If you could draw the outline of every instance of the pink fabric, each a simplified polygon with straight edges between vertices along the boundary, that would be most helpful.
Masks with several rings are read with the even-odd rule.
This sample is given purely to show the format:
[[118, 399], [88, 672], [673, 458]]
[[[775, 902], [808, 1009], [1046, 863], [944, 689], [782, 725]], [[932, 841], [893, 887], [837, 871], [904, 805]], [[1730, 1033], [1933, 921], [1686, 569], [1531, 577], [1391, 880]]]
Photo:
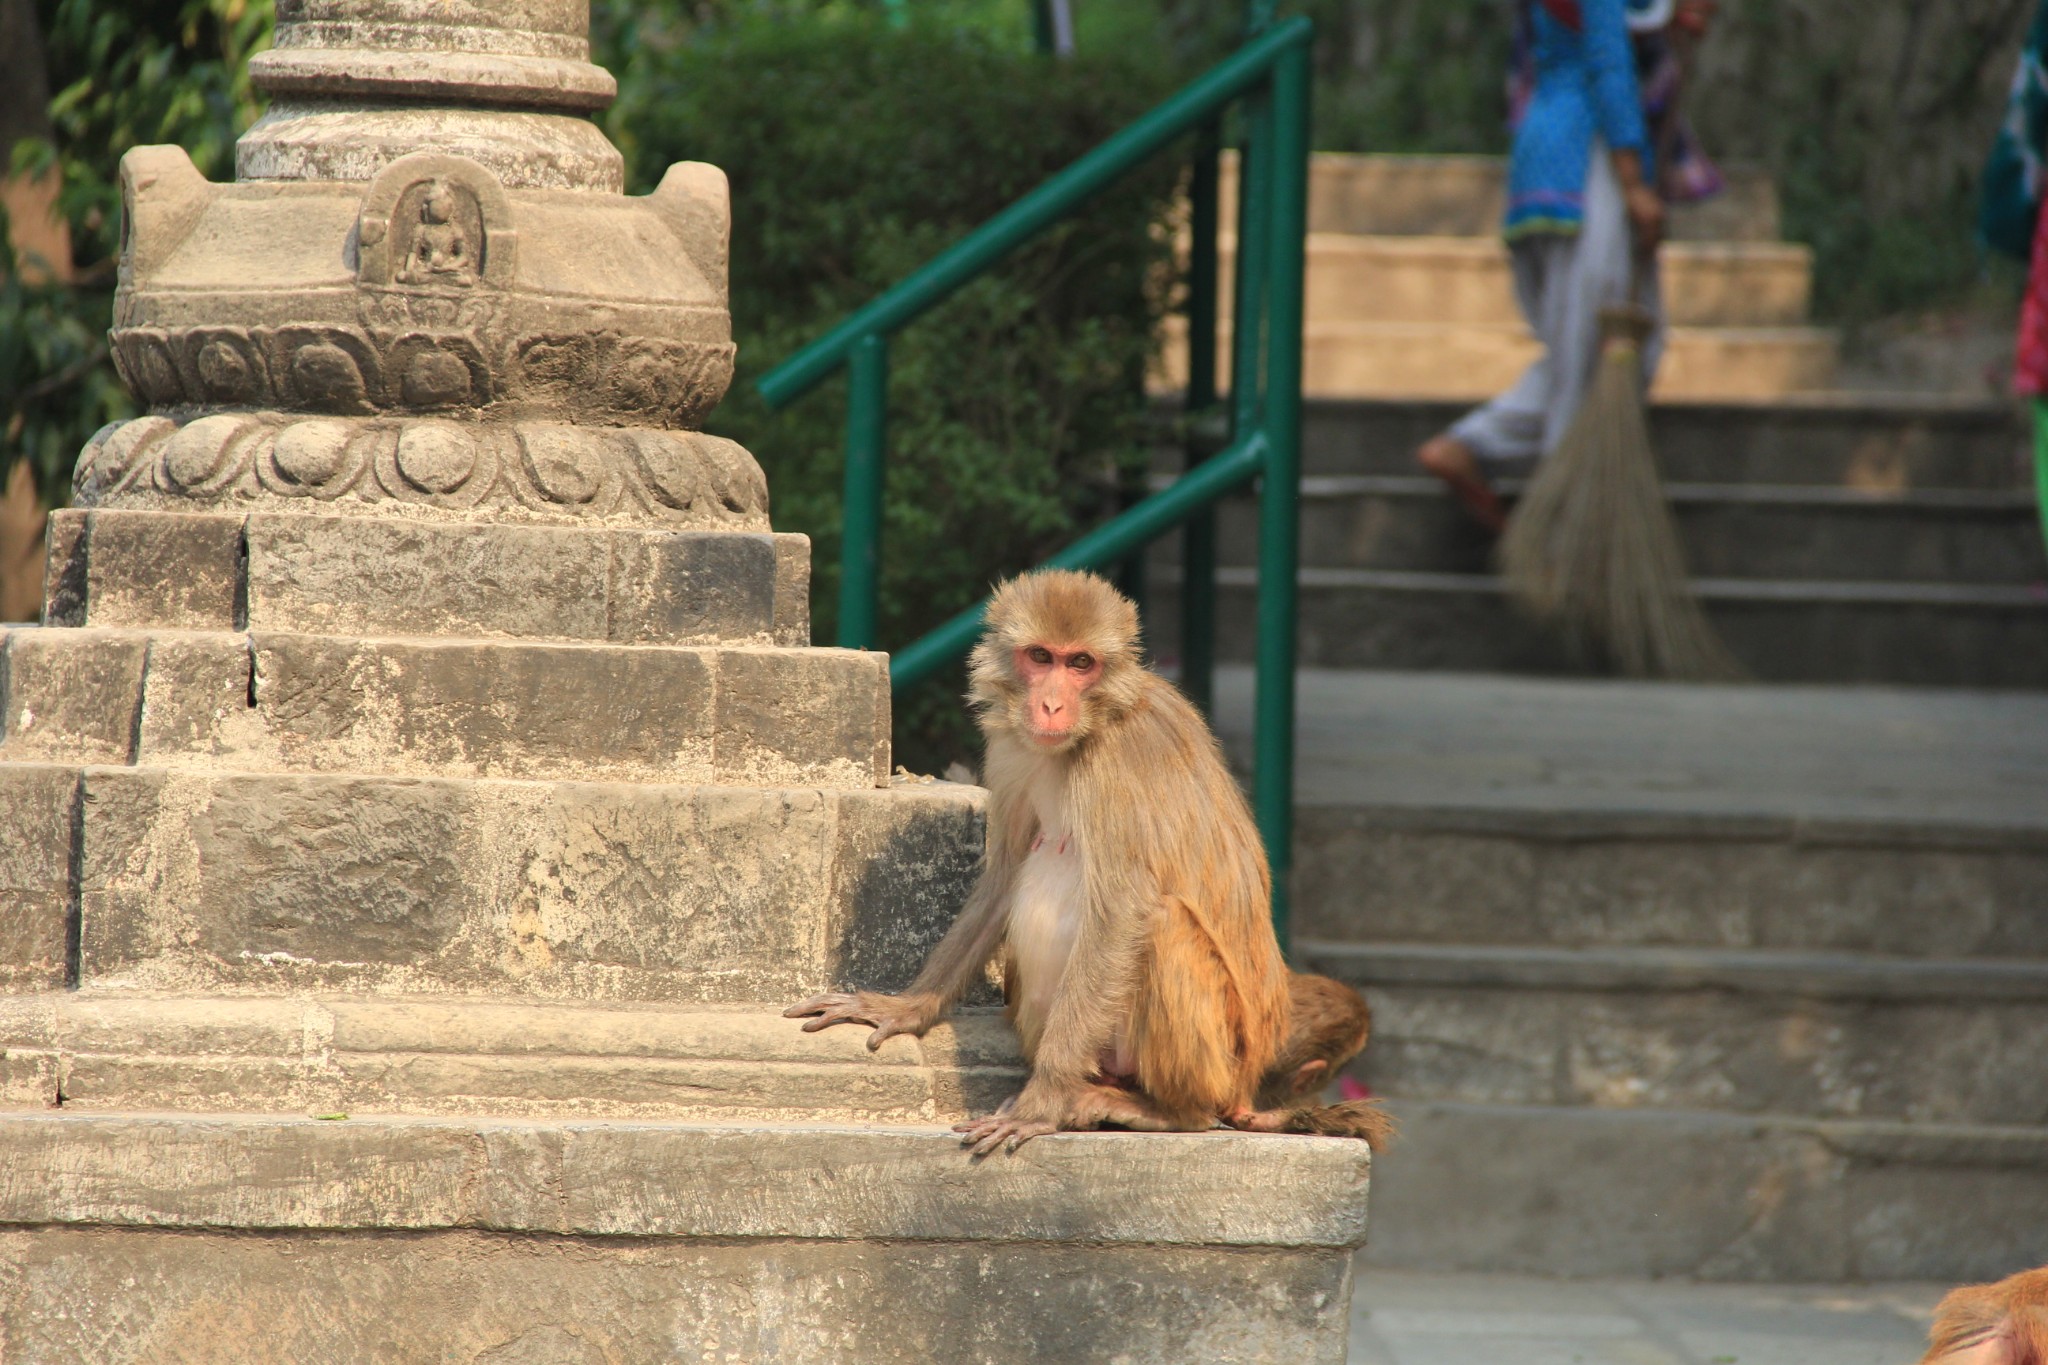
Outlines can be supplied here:
[[2038, 213], [2036, 222], [2028, 284], [2021, 313], [2015, 360], [2014, 389], [2019, 395], [2048, 396], [2048, 213]]

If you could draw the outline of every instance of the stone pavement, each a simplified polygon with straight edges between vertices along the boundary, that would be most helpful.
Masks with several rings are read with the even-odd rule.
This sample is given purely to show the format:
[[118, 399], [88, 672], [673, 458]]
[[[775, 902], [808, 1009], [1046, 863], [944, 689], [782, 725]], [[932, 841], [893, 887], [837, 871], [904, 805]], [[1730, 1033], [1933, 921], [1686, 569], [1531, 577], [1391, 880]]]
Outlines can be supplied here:
[[1918, 1284], [1852, 1285], [1703, 1284], [1683, 1281], [1556, 1281], [1500, 1275], [1402, 1273], [1373, 1270], [1360, 1263], [1353, 1301], [1349, 1365], [1914, 1365], [1924, 1347], [1926, 1326], [1945, 1286]]

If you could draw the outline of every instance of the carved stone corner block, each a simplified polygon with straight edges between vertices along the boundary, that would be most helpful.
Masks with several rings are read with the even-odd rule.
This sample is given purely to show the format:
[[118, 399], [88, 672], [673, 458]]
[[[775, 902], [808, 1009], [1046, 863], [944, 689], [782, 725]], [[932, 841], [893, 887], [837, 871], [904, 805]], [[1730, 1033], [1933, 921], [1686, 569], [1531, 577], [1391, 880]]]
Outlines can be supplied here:
[[203, 176], [183, 147], [159, 145], [134, 147], [124, 154], [120, 166], [122, 213], [119, 277], [124, 287], [134, 278], [153, 271], [183, 243], [216, 193], [216, 187]]
[[657, 188], [648, 196], [648, 202], [670, 222], [687, 252], [717, 289], [721, 303], [727, 299], [731, 217], [729, 180], [722, 168], [703, 162], [672, 163]]

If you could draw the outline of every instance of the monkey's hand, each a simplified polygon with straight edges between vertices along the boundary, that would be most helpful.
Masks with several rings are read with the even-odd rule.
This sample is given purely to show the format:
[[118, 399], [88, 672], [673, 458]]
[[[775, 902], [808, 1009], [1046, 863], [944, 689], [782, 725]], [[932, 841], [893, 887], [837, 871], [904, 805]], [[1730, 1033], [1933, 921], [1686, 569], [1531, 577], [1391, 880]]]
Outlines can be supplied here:
[[961, 1133], [963, 1145], [971, 1148], [973, 1158], [986, 1157], [1001, 1146], [1012, 1152], [1032, 1137], [1092, 1125], [1084, 1122], [1070, 1096], [1055, 1087], [1033, 1080], [1022, 1092], [1003, 1103], [993, 1115], [955, 1125], [954, 1131]]
[[894, 996], [869, 992], [818, 994], [786, 1010], [783, 1018], [808, 1018], [802, 1029], [806, 1032], [816, 1032], [838, 1023], [867, 1024], [875, 1029], [867, 1041], [868, 1050], [874, 1051], [889, 1037], [900, 1033], [921, 1037], [937, 1022], [939, 1012], [934, 1001], [924, 996]]

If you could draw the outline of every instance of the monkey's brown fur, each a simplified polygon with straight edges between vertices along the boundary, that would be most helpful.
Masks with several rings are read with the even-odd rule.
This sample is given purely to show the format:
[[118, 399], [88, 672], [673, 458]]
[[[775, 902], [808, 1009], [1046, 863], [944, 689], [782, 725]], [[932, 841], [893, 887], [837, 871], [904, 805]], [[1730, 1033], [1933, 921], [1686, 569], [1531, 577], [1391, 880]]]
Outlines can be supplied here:
[[1920, 1365], [2048, 1365], [2048, 1267], [2023, 1272], [1991, 1284], [1961, 1287], [1947, 1294], [1939, 1304], [1930, 1334], [1930, 1348]]
[[[994, 1116], [962, 1126], [978, 1155], [1041, 1133], [1111, 1123], [1157, 1130], [1204, 1130], [1219, 1120], [1271, 1130], [1385, 1134], [1382, 1118], [1331, 1110], [1256, 1113], [1253, 1104], [1289, 1037], [1290, 979], [1271, 928], [1269, 871], [1251, 814], [1204, 720], [1172, 686], [1141, 666], [1136, 608], [1102, 580], [1087, 574], [1047, 570], [1002, 584], [989, 605], [985, 634], [972, 655], [970, 696], [988, 744], [984, 774], [990, 793], [983, 872], [961, 915], [905, 995], [824, 995], [792, 1008], [814, 1029], [841, 1022], [872, 1023], [871, 1047], [897, 1031], [921, 1034], [944, 1015], [988, 961], [1001, 956], [1012, 1016], [1032, 1071], [1025, 1089]], [[1041, 811], [1050, 802], [1079, 842], [1078, 927], [1056, 986], [1024, 979], [1009, 927], [1021, 869], [1042, 834]], [[1018, 659], [1045, 648], [1090, 656], [1101, 665], [1068, 729], [1050, 738], [1034, 721]], [[1307, 1044], [1318, 1055], [1337, 1051], [1349, 1033]], [[1106, 1075], [1110, 1056], [1130, 1058], [1129, 1075]]]
[[1361, 1100], [1321, 1107], [1296, 1103], [1321, 1089], [1353, 1057], [1363, 1049], [1369, 1039], [1371, 1019], [1368, 1004], [1357, 991], [1325, 976], [1296, 972], [1290, 976], [1290, 1034], [1262, 1083], [1256, 1100], [1261, 1112], [1238, 1125], [1259, 1130], [1362, 1137], [1380, 1151], [1396, 1136], [1393, 1121], [1374, 1101]]

